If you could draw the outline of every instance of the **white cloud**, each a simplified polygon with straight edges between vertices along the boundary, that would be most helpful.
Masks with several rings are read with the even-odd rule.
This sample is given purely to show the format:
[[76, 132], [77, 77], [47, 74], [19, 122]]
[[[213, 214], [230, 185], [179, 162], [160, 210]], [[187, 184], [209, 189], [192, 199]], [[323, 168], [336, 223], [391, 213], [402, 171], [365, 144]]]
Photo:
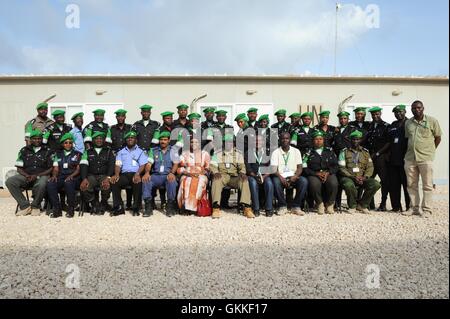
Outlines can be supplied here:
[[[334, 2], [323, 0], [286, 0], [282, 1], [268, 0], [248, 0], [244, 1], [230, 0], [166, 0], [118, 2], [85, 0], [78, 2], [81, 10], [81, 29], [77, 31], [64, 29], [61, 25], [66, 14], [62, 9], [60, 18], [55, 12], [55, 8], [37, 7], [41, 20], [49, 12], [45, 25], [40, 25], [35, 39], [31, 40], [21, 31], [5, 50], [16, 53], [15, 61], [5, 61], [15, 64], [21, 72], [48, 73], [126, 72], [153, 73], [224, 73], [233, 74], [256, 73], [304, 73], [307, 65], [323, 58], [333, 59], [335, 11]], [[345, 5], [340, 14], [340, 32], [339, 41], [341, 50], [358, 41], [368, 30], [365, 26], [365, 12], [359, 6]], [[6, 37], [0, 33], [0, 41]], [[24, 20], [18, 19], [17, 24]]]

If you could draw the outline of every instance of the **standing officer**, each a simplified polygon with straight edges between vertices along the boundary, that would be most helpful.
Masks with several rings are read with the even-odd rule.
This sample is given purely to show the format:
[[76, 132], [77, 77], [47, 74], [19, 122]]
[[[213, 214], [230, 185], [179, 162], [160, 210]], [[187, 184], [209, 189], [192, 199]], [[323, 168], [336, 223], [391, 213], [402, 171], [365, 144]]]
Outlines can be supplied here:
[[131, 131], [132, 127], [130, 124], [126, 124], [126, 117], [127, 111], [123, 109], [120, 109], [115, 112], [116, 116], [117, 124], [112, 126], [111, 129], [111, 149], [116, 153], [126, 145], [125, 139], [124, 138], [125, 134]]
[[329, 121], [330, 111], [322, 111], [319, 115], [319, 121], [320, 121], [318, 125], [316, 125], [314, 129], [317, 131], [322, 131], [324, 134], [324, 146], [329, 148], [332, 147], [334, 134], [336, 128], [333, 126], [328, 124]]
[[79, 163], [80, 164], [82, 154], [74, 149], [73, 145], [74, 137], [69, 133], [67, 133], [59, 140], [62, 145], [62, 150], [58, 150], [54, 156], [52, 176], [49, 180], [47, 187], [48, 196], [53, 208], [49, 218], [57, 218], [62, 217], [62, 210], [61, 201], [58, 194], [63, 192], [67, 197], [67, 202], [68, 206], [66, 216], [68, 218], [73, 218], [76, 201], [76, 189], [79, 187], [80, 181], [79, 175], [80, 171]]
[[[374, 178], [378, 175], [381, 181], [381, 186], [382, 198], [378, 211], [386, 211], [386, 203], [389, 191], [389, 177], [387, 167], [387, 152], [389, 147], [388, 140], [388, 128], [389, 124], [383, 121], [381, 117], [382, 113], [382, 109], [379, 107], [372, 107], [369, 111], [372, 115], [373, 122], [370, 123], [366, 138], [366, 145], [371, 155], [374, 165], [374, 173], [372, 177]], [[374, 202], [370, 205], [375, 208]]]
[[55, 123], [51, 124], [43, 134], [43, 144], [47, 145], [53, 151], [61, 150], [62, 148], [60, 141], [61, 137], [70, 132], [73, 128], [69, 125], [65, 124], [65, 111], [61, 110], [57, 110], [52, 113], [53, 118], [54, 116]]
[[338, 114], [339, 122], [340, 126], [336, 127], [335, 129], [333, 141], [333, 148], [337, 156], [338, 156], [343, 149], [351, 147], [351, 142], [350, 135], [357, 129], [349, 124], [349, 119], [350, 113], [343, 111]]
[[408, 145], [408, 140], [405, 136], [406, 110], [406, 105], [398, 105], [393, 110], [394, 113], [397, 120], [392, 123], [388, 128], [388, 139], [390, 147], [390, 156], [388, 164], [388, 172], [390, 180], [390, 196], [392, 208], [392, 212], [402, 212], [401, 199], [401, 188], [403, 187], [404, 196], [406, 205], [406, 211], [408, 211], [410, 206], [410, 200], [407, 188], [407, 180], [404, 168], [405, 161], [404, 160]]
[[273, 124], [270, 128], [278, 130], [278, 134], [279, 140], [278, 145], [281, 146], [281, 136], [283, 133], [290, 132], [290, 125], [285, 121], [286, 119], [286, 110], [282, 109], [280, 109], [274, 114], [277, 118], [277, 123]]
[[306, 112], [301, 115], [301, 119], [303, 124], [300, 129], [295, 131], [291, 139], [291, 144], [295, 147], [300, 150], [302, 156], [308, 152], [313, 146], [313, 136], [316, 131], [314, 128], [311, 128], [311, 124], [313, 116], [313, 112]]
[[[369, 151], [365, 149], [360, 145], [363, 137], [363, 133], [359, 131], [355, 131], [350, 134], [351, 142], [351, 146], [342, 150], [339, 156], [339, 171], [341, 176], [340, 183], [343, 189], [346, 193], [350, 214], [354, 213], [355, 209], [365, 214], [370, 214], [368, 208], [371, 200], [374, 196], [381, 186], [379, 182], [372, 178], [374, 167]], [[358, 189], [362, 188], [364, 192], [361, 199], [358, 201]]]
[[207, 107], [209, 108], [205, 108], [203, 112], [206, 119], [206, 120], [201, 123], [201, 126], [202, 130], [213, 128], [216, 124], [218, 122], [214, 121], [214, 117], [216, 109], [213, 107]]
[[[30, 141], [30, 145], [22, 148], [19, 153], [16, 164], [18, 174], [11, 177], [6, 180], [5, 184], [11, 194], [18, 204], [20, 209], [15, 216], [24, 216], [29, 215], [36, 216], [40, 216], [40, 206], [46, 192], [47, 181], [52, 170], [52, 157], [53, 153], [49, 148], [42, 144], [42, 132], [36, 129], [29, 134]], [[33, 202], [30, 204], [23, 195], [22, 189], [26, 187], [32, 187], [32, 192]]]
[[178, 119], [174, 121], [174, 128], [186, 128], [189, 123], [189, 120], [187, 119], [189, 106], [184, 104], [177, 106], [178, 114]]
[[253, 128], [255, 128], [257, 127], [258, 109], [254, 107], [251, 107], [247, 112], [248, 121], [248, 125]]
[[255, 129], [248, 124], [249, 119], [247, 117], [245, 113], [243, 113], [238, 115], [235, 119], [239, 128], [239, 130], [236, 136], [236, 144], [235, 146], [243, 155], [249, 148], [254, 149], [255, 147]]
[[[90, 149], [85, 151], [80, 162], [81, 182], [80, 189], [82, 192], [85, 200], [90, 208], [92, 213], [96, 215], [102, 215], [110, 208], [107, 202], [110, 196], [111, 191], [110, 178], [114, 174], [115, 162], [115, 156], [113, 150], [104, 143], [106, 135], [102, 132], [97, 132], [92, 136], [93, 142], [93, 147]], [[101, 205], [95, 195], [95, 190], [98, 186], [101, 191]]]
[[85, 127], [83, 134], [85, 137], [85, 147], [90, 149], [92, 142], [92, 138], [93, 134], [97, 132], [101, 132], [105, 133], [106, 137], [105, 142], [110, 144], [112, 143], [111, 136], [111, 132], [108, 124], [104, 122], [104, 116], [106, 111], [102, 109], [98, 109], [93, 111], [94, 116], [94, 120]]
[[133, 194], [133, 203], [132, 208], [133, 212], [133, 216], [139, 216], [142, 199], [142, 181], [141, 177], [144, 172], [145, 167], [148, 161], [148, 157], [145, 151], [140, 148], [137, 144], [137, 135], [135, 131], [130, 131], [125, 136], [127, 146], [120, 150], [116, 156], [115, 171], [114, 175], [111, 179], [113, 198], [113, 211], [110, 216], [116, 216], [125, 214], [121, 193], [122, 188], [128, 186], [132, 186]]
[[25, 126], [25, 135], [26, 145], [30, 145], [30, 134], [35, 130], [37, 130], [41, 132], [45, 132], [50, 125], [54, 123], [54, 121], [52, 120], [47, 116], [48, 112], [48, 104], [46, 103], [39, 103], [36, 108], [38, 115], [33, 119], [27, 122]]
[[147, 151], [151, 150], [152, 145], [152, 141], [154, 137], [155, 131], [160, 127], [160, 123], [156, 121], [150, 120], [151, 112], [153, 106], [148, 105], [144, 105], [140, 107], [141, 111], [142, 119], [133, 124], [132, 131], [136, 132], [137, 138], [137, 144], [142, 150]]
[[366, 140], [366, 136], [371, 122], [365, 121], [366, 115], [366, 108], [362, 107], [358, 108], [354, 109], [355, 116], [355, 120], [349, 123], [350, 125], [354, 127], [358, 130], [363, 133], [363, 138], [361, 143], [364, 147]]
[[71, 119], [72, 119], [74, 125], [72, 130], [69, 132], [73, 135], [74, 139], [74, 146], [75, 150], [81, 153], [84, 153], [85, 147], [84, 143], [83, 130], [82, 126], [83, 126], [84, 121], [83, 117], [84, 113], [80, 112], [75, 114], [74, 114]]
[[240, 202], [244, 207], [244, 215], [248, 218], [256, 218], [251, 208], [251, 197], [248, 179], [246, 173], [246, 168], [243, 156], [239, 151], [234, 148], [234, 139], [233, 135], [225, 135], [224, 140], [224, 150], [215, 153], [211, 161], [210, 168], [213, 176], [212, 189], [212, 197], [213, 209], [212, 218], [216, 219], [221, 217], [221, 206], [220, 206], [223, 187], [228, 187], [239, 189], [241, 193]]

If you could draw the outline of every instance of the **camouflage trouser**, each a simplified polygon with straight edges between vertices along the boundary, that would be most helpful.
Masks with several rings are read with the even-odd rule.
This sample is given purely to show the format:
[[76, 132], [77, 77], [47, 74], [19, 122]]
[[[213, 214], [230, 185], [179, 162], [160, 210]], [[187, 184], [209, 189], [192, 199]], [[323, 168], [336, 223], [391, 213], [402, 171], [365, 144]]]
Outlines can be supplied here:
[[215, 178], [212, 183], [212, 203], [221, 203], [221, 197], [222, 191], [224, 187], [230, 187], [234, 189], [239, 189], [241, 192], [240, 203], [247, 205], [251, 205], [251, 198], [249, 185], [248, 180], [243, 181], [240, 177], [234, 177], [227, 174], [221, 174], [221, 178], [216, 180]]
[[[362, 208], [368, 208], [371, 200], [376, 193], [381, 187], [379, 182], [372, 178], [368, 178], [362, 185], [358, 185], [350, 178], [346, 177], [342, 177], [340, 181], [341, 187], [345, 191], [349, 208], [352, 209], [356, 208], [358, 202]], [[357, 201], [358, 193], [358, 188], [362, 188], [364, 191], [361, 200]]]

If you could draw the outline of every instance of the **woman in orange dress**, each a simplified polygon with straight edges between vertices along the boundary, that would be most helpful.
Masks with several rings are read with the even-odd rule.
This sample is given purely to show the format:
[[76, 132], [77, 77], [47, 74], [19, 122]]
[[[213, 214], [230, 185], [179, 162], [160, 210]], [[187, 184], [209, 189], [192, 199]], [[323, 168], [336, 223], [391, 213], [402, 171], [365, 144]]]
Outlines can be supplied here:
[[203, 197], [206, 194], [208, 181], [208, 175], [210, 164], [210, 156], [206, 151], [202, 151], [200, 141], [193, 137], [190, 142], [190, 150], [182, 153], [179, 164], [178, 173], [181, 177], [180, 182], [180, 186], [178, 194], [178, 204], [181, 210], [184, 206], [186, 212], [194, 213], [197, 212], [198, 203]]

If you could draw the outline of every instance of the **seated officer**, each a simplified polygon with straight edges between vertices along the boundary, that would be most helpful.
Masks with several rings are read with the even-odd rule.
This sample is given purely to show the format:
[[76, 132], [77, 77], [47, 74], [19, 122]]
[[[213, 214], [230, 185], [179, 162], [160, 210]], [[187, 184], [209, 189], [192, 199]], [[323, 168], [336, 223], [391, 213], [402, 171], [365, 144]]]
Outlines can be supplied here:
[[145, 211], [142, 217], [150, 217], [153, 213], [153, 208], [152, 201], [154, 194], [153, 189], [166, 188], [168, 199], [167, 212], [167, 216], [171, 217], [176, 214], [177, 206], [176, 200], [177, 190], [177, 181], [175, 176], [178, 166], [177, 154], [174, 148], [170, 147], [170, 132], [166, 131], [159, 134], [159, 146], [150, 150], [148, 155], [148, 163], [145, 167], [145, 174], [142, 180], [143, 182], [143, 196], [145, 203]]
[[[52, 170], [52, 151], [47, 147], [42, 145], [42, 133], [38, 130], [34, 130], [29, 133], [30, 145], [25, 147], [20, 150], [16, 163], [17, 171], [19, 174], [11, 177], [6, 180], [5, 184], [11, 194], [18, 204], [20, 208], [16, 216], [27, 216], [25, 215], [39, 216], [41, 203], [45, 195], [48, 178]], [[30, 205], [21, 191], [25, 188], [32, 188], [33, 201]]]
[[244, 207], [244, 215], [248, 218], [256, 218], [251, 208], [251, 197], [244, 159], [241, 153], [234, 148], [234, 136], [227, 134], [224, 138], [224, 150], [220, 150], [215, 153], [210, 164], [210, 170], [213, 175], [212, 190], [212, 197], [213, 209], [212, 218], [216, 219], [220, 218], [221, 212], [220, 204], [221, 202], [222, 191], [224, 187], [229, 187], [239, 189], [241, 193], [240, 202]]
[[295, 189], [296, 195], [292, 204], [292, 213], [301, 216], [305, 215], [301, 208], [304, 201], [308, 185], [308, 181], [305, 177], [301, 176], [302, 172], [302, 157], [299, 150], [290, 146], [291, 135], [287, 132], [281, 134], [281, 146], [273, 152], [271, 159], [271, 163], [273, 174], [272, 178], [274, 189], [278, 202], [278, 215], [284, 215], [288, 213], [287, 203], [285, 193], [285, 189]]
[[142, 198], [142, 183], [141, 176], [144, 172], [145, 167], [148, 162], [148, 157], [145, 151], [137, 146], [137, 135], [135, 131], [130, 131], [124, 136], [127, 144], [123, 149], [118, 152], [116, 156], [115, 171], [114, 175], [111, 179], [113, 198], [113, 211], [110, 216], [116, 216], [126, 214], [121, 196], [121, 190], [127, 186], [132, 186], [133, 194], [133, 204], [132, 206], [133, 216], [139, 216]]
[[[363, 133], [359, 131], [355, 131], [350, 135], [352, 146], [348, 149], [342, 150], [339, 156], [339, 169], [341, 177], [340, 183], [346, 194], [349, 207], [349, 213], [353, 213], [356, 209], [365, 214], [369, 214], [370, 213], [368, 209], [371, 199], [380, 188], [381, 186], [379, 182], [372, 178], [374, 168], [370, 153], [360, 145], [363, 137]], [[360, 188], [364, 189], [364, 193], [361, 200], [357, 201], [358, 189]]]
[[71, 218], [74, 216], [74, 212], [76, 199], [76, 189], [79, 187], [80, 181], [79, 175], [80, 171], [79, 163], [80, 164], [82, 154], [74, 149], [74, 138], [72, 134], [67, 133], [60, 139], [63, 149], [56, 152], [54, 156], [52, 176], [49, 180], [47, 187], [48, 196], [53, 208], [52, 212], [50, 214], [50, 218], [57, 218], [62, 216], [62, 212], [61, 201], [58, 194], [64, 192], [67, 197], [68, 206], [67, 210], [66, 217]]
[[[80, 189], [83, 193], [84, 198], [90, 208], [92, 213], [96, 215], [102, 215], [106, 211], [111, 209], [107, 202], [110, 196], [111, 191], [110, 178], [114, 173], [115, 165], [115, 158], [113, 150], [109, 147], [105, 145], [105, 138], [106, 136], [104, 132], [97, 132], [92, 135], [93, 143], [93, 147], [90, 149], [85, 151], [80, 162], [81, 180]], [[96, 187], [99, 187], [101, 191], [101, 205], [95, 197], [95, 191]]]
[[[338, 189], [338, 182], [336, 174], [338, 173], [338, 160], [334, 152], [331, 148], [324, 147], [324, 140], [325, 134], [321, 131], [316, 131], [313, 136], [313, 149], [306, 153], [303, 160], [303, 168], [309, 182], [309, 191], [317, 206], [318, 212], [321, 215], [325, 213], [330, 214], [334, 214], [334, 206]], [[324, 190], [325, 197], [321, 196]]]

